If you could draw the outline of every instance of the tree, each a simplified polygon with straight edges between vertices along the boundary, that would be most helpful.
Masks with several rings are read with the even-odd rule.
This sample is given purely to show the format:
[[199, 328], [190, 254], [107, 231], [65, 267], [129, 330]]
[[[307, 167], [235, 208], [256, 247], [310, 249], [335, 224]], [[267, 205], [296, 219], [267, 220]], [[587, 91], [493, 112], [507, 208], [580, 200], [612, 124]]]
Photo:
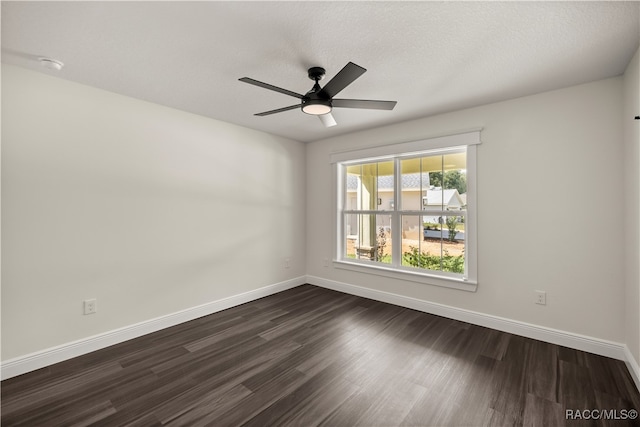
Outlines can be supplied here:
[[429, 175], [429, 184], [435, 187], [442, 187], [442, 172], [430, 172]]
[[459, 170], [453, 170], [445, 172], [444, 185], [446, 186], [443, 188], [450, 188], [448, 189], [454, 188], [458, 190], [458, 193], [462, 194], [466, 193], [467, 189], [466, 179], [466, 175], [461, 173]]
[[453, 170], [444, 172], [444, 186], [443, 183], [442, 176], [442, 172], [430, 172], [429, 175], [430, 184], [435, 187], [439, 187], [447, 189], [457, 189], [458, 193], [462, 194], [466, 193], [467, 189], [466, 179], [466, 175], [462, 173], [458, 170]]

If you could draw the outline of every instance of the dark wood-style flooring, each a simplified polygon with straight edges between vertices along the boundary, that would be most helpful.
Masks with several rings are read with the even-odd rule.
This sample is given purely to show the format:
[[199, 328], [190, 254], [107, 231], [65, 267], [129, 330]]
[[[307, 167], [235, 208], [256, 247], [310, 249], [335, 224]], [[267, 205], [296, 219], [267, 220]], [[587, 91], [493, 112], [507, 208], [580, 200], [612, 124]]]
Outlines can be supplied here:
[[1, 382], [1, 426], [130, 426], [261, 426], [280, 425], [307, 426], [355, 426], [604, 425], [632, 425], [638, 420], [596, 421], [565, 420], [565, 410], [640, 410], [640, 396], [623, 362], [428, 314], [308, 285], [290, 290], [126, 342]]

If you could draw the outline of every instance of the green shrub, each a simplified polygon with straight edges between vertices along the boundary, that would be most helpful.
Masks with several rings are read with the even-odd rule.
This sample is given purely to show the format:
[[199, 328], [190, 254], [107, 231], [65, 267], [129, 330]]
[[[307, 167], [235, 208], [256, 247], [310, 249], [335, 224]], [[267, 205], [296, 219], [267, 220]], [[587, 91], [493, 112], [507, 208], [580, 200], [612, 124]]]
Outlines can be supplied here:
[[433, 270], [444, 271], [463, 274], [464, 272], [464, 256], [463, 254], [456, 256], [450, 255], [447, 250], [444, 251], [444, 255], [442, 257], [423, 252], [419, 252], [418, 248], [411, 246], [409, 252], [403, 252], [402, 265]]
[[440, 224], [431, 222], [424, 222], [423, 225], [427, 230], [440, 230]]
[[458, 217], [456, 216], [448, 216], [446, 219], [446, 224], [449, 233], [448, 238], [451, 242], [455, 242], [455, 237], [457, 233], [456, 229], [458, 222]]

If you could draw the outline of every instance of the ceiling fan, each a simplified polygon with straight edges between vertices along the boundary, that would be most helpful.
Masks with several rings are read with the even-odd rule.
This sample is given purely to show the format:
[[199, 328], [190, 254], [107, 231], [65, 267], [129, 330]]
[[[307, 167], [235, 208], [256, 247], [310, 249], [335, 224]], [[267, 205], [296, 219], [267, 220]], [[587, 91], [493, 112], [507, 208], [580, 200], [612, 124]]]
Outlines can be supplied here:
[[239, 78], [240, 81], [295, 97], [301, 100], [299, 104], [255, 114], [257, 116], [264, 116], [300, 108], [305, 113], [312, 115], [317, 115], [327, 128], [337, 124], [331, 114], [332, 108], [347, 108], [391, 110], [396, 106], [396, 101], [365, 100], [353, 99], [338, 99], [334, 98], [337, 94], [368, 70], [350, 62], [335, 75], [323, 88], [317, 83], [325, 77], [325, 69], [321, 67], [313, 67], [308, 69], [308, 77], [315, 82], [313, 88], [304, 95], [265, 83], [247, 77]]

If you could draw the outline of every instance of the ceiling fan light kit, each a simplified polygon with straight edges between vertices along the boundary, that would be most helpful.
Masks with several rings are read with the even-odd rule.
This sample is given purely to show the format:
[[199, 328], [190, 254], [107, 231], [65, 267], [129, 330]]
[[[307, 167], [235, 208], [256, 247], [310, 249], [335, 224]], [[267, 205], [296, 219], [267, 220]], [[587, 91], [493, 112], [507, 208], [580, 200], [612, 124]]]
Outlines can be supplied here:
[[307, 100], [303, 100], [301, 110], [307, 114], [314, 115], [323, 115], [331, 112], [332, 108], [330, 100], [312, 99]]
[[304, 95], [246, 77], [240, 78], [240, 81], [301, 99], [300, 104], [290, 106], [255, 114], [257, 116], [264, 116], [291, 110], [300, 107], [303, 112], [307, 114], [319, 116], [322, 123], [327, 127], [336, 126], [336, 121], [330, 114], [333, 108], [349, 108], [391, 110], [396, 106], [397, 101], [388, 101], [345, 99], [333, 99], [337, 94], [363, 74], [367, 70], [349, 61], [346, 66], [335, 75], [323, 88], [317, 83], [325, 77], [325, 69], [321, 67], [312, 67], [308, 69], [308, 77], [315, 82], [313, 88]]

